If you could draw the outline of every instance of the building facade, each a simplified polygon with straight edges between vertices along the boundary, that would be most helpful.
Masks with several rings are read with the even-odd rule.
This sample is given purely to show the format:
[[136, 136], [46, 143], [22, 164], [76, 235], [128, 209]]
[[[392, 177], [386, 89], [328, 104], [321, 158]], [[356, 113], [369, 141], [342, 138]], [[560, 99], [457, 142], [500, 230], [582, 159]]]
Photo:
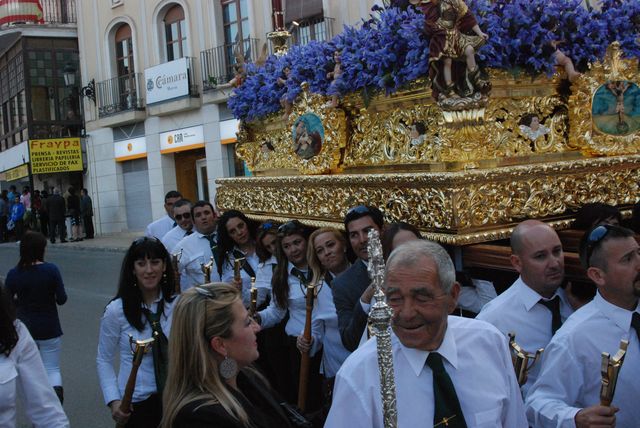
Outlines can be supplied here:
[[167, 191], [177, 189], [188, 199], [215, 200], [215, 178], [244, 175], [244, 167], [235, 158], [235, 134], [239, 125], [225, 105], [232, 89], [223, 85], [233, 78], [233, 66], [238, 52], [249, 58], [255, 59], [269, 32], [273, 31], [273, 7], [281, 2], [287, 25], [293, 29], [292, 43], [306, 43], [311, 40], [327, 40], [345, 24], [355, 24], [368, 14], [375, 1], [370, 0], [346, 1], [334, 0], [139, 0], [84, 0], [78, 3], [78, 25], [81, 73], [84, 85], [95, 82], [96, 103], [84, 97], [86, 126], [87, 168], [85, 183], [93, 199], [96, 224], [100, 233], [112, 233], [127, 230], [140, 230], [149, 222], [164, 215], [163, 198]]
[[[79, 66], [75, 0], [42, 0], [37, 3], [14, 0], [5, 0], [0, 8], [0, 188], [5, 189], [14, 184], [19, 191], [26, 185], [34, 189], [51, 191], [56, 186], [64, 192], [69, 186], [82, 187], [86, 155], [81, 147], [80, 138], [83, 132], [82, 107], [80, 101], [79, 78], [75, 79]], [[55, 145], [55, 141], [61, 146], [72, 143], [77, 150], [72, 166], [48, 163], [44, 160], [53, 152], [47, 150], [47, 145]], [[44, 152], [35, 150], [37, 141], [46, 141], [38, 145]]]

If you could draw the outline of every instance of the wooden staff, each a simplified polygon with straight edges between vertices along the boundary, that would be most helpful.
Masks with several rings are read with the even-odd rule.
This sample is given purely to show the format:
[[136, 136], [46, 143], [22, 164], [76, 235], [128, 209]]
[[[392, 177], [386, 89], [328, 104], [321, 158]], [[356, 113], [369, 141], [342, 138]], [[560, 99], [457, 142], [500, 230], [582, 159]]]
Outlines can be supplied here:
[[182, 248], [178, 253], [171, 254], [171, 261], [174, 272], [174, 277], [175, 285], [174, 292], [176, 295], [181, 293], [180, 278], [179, 266], [179, 262], [182, 256], [183, 250]]
[[258, 291], [256, 287], [255, 286], [255, 281], [256, 281], [255, 277], [251, 277], [250, 299], [250, 305], [249, 312], [250, 316], [254, 316], [257, 310], [257, 305]]
[[[307, 393], [308, 388], [310, 359], [309, 352], [301, 352], [298, 398], [298, 406], [301, 411], [304, 412], [306, 408]], [[306, 316], [303, 337], [308, 344], [311, 340], [311, 330], [312, 318], [313, 302], [315, 295], [315, 287], [312, 283], [306, 286], [307, 291], [306, 294]]]
[[[132, 349], [133, 356], [132, 367], [126, 384], [125, 389], [119, 408], [122, 413], [130, 413], [131, 401], [135, 387], [138, 369], [141, 364], [143, 356], [151, 348], [154, 338], [151, 338], [143, 340], [134, 340], [131, 334], [129, 337], [130, 345]], [[123, 428], [126, 424], [117, 423], [115, 428]]]

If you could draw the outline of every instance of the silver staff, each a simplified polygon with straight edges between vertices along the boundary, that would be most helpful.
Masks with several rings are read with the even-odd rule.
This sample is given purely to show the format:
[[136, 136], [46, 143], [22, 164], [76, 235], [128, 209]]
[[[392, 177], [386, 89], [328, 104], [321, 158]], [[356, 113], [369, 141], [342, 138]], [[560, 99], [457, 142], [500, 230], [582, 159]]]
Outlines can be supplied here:
[[381, 396], [383, 407], [384, 428], [397, 428], [396, 394], [394, 374], [390, 324], [393, 313], [392, 309], [387, 305], [383, 290], [383, 286], [385, 265], [379, 235], [376, 230], [372, 229], [368, 233], [368, 249], [369, 261], [368, 272], [375, 290], [374, 298], [375, 302], [371, 308], [368, 321], [377, 340], [377, 357], [380, 376]]

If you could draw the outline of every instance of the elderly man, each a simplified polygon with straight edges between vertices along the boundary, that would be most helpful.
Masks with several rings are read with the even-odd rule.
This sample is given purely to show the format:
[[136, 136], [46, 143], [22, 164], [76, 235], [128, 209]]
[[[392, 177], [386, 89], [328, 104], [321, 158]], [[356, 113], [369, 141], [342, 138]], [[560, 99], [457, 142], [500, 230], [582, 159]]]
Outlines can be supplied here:
[[[581, 244], [580, 251], [581, 262], [586, 269], [588, 277], [596, 284], [598, 291], [594, 299], [571, 316], [550, 342], [543, 356], [541, 370], [526, 399], [526, 409], [529, 422], [533, 427], [637, 427], [640, 420], [640, 407], [637, 402], [640, 391], [640, 315], [638, 305], [640, 294], [640, 249], [632, 231], [618, 226], [601, 225], [586, 234]], [[629, 340], [629, 344], [624, 363], [620, 371], [611, 407], [600, 405], [601, 365], [601, 353], [606, 352], [613, 356], [618, 351], [621, 339]]]
[[174, 253], [175, 248], [182, 239], [192, 233], [193, 224], [191, 215], [192, 203], [186, 199], [180, 199], [173, 206], [173, 217], [177, 225], [164, 235], [161, 240], [165, 247], [170, 253]]
[[[191, 211], [195, 232], [182, 239], [174, 248], [174, 252], [178, 252], [182, 249], [182, 255], [179, 262], [180, 282], [182, 291], [197, 285], [204, 284], [204, 276], [202, 271], [201, 264], [209, 264], [213, 255], [217, 244], [217, 236], [216, 232], [217, 222], [217, 218], [216, 213], [211, 203], [202, 200], [195, 203]], [[216, 280], [217, 270], [215, 264], [211, 268], [212, 280]]]
[[342, 343], [347, 350], [354, 351], [358, 346], [364, 333], [373, 292], [367, 271], [368, 254], [367, 250], [369, 230], [374, 229], [380, 233], [384, 225], [383, 215], [379, 209], [371, 206], [360, 205], [349, 209], [344, 219], [344, 224], [351, 247], [358, 258], [349, 269], [335, 278], [333, 282], [333, 287], [334, 302], [338, 317], [338, 325]]
[[166, 193], [164, 200], [164, 208], [167, 214], [146, 226], [145, 236], [154, 237], [160, 239], [176, 225], [173, 216], [173, 206], [178, 200], [182, 199], [182, 195], [177, 191], [173, 190]]
[[[521, 275], [510, 288], [485, 306], [477, 317], [477, 319], [489, 322], [506, 335], [511, 332], [516, 333], [516, 342], [529, 353], [541, 348], [545, 348], [558, 328], [573, 312], [564, 291], [560, 286], [564, 279], [564, 256], [561, 242], [555, 230], [546, 224], [536, 220], [526, 220], [518, 225], [514, 230], [511, 237], [511, 263]], [[525, 394], [536, 379], [540, 366], [535, 364], [529, 373], [527, 381], [522, 389]]]
[[[527, 427], [521, 396], [504, 336], [490, 324], [472, 319], [450, 316], [456, 305], [461, 286], [456, 282], [454, 266], [447, 252], [439, 245], [429, 241], [417, 240], [401, 245], [392, 252], [388, 260], [385, 275], [385, 295], [394, 313], [393, 320], [392, 350], [395, 375], [398, 427], [503, 427], [514, 428]], [[332, 407], [326, 423], [327, 427], [369, 428], [383, 426], [383, 407], [381, 401], [375, 340], [370, 340], [348, 358], [337, 374]]]

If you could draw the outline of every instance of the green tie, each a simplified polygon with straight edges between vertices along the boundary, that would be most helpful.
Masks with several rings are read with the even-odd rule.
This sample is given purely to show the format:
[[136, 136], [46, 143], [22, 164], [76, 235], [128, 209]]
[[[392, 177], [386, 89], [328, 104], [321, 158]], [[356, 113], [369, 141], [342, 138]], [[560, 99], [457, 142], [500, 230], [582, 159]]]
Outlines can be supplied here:
[[434, 427], [466, 428], [467, 427], [454, 386], [444, 367], [441, 354], [435, 352], [430, 352], [426, 361], [426, 363], [431, 369], [433, 373], [434, 407]]

